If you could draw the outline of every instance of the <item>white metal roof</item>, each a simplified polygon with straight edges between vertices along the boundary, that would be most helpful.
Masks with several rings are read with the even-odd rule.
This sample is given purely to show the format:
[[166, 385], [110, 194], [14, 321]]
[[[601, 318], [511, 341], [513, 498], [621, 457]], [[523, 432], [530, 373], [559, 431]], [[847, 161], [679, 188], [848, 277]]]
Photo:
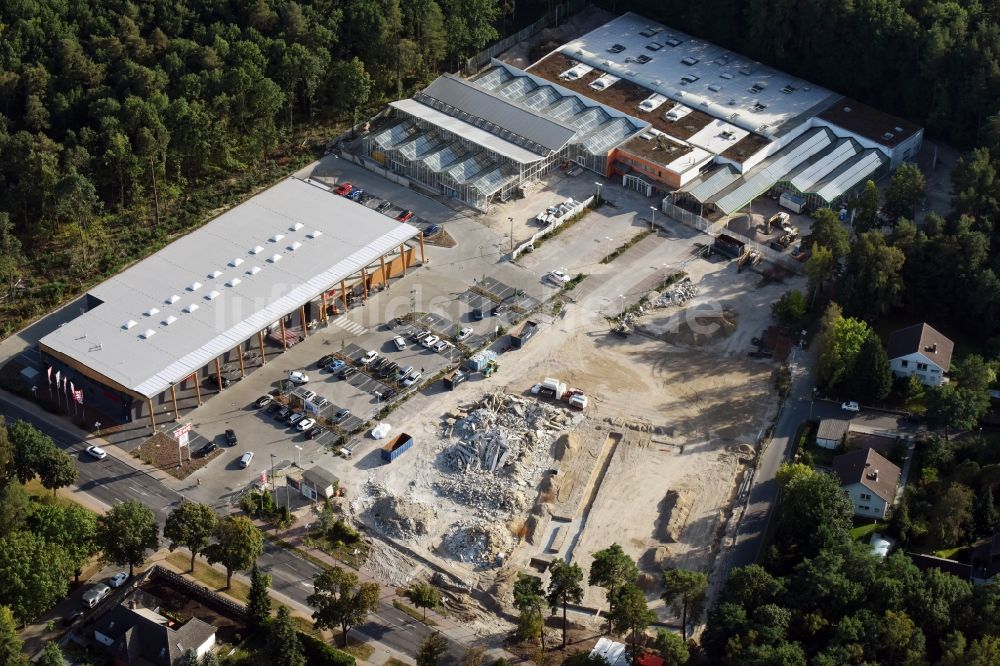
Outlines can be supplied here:
[[802, 192], [811, 192], [816, 184], [823, 180], [826, 176], [851, 159], [862, 151], [860, 145], [852, 139], [842, 139], [822, 153], [789, 174], [787, 178], [795, 188]]
[[153, 397], [302, 305], [420, 233], [412, 226], [398, 222], [309, 182], [289, 178], [225, 213], [89, 291], [101, 303], [43, 338], [41, 345], [68, 356], [138, 394]]
[[401, 99], [389, 105], [413, 117], [419, 118], [444, 130], [453, 133], [487, 149], [501, 154], [523, 164], [527, 164], [543, 159], [543, 155], [531, 151], [485, 130], [481, 129], [470, 123], [437, 110], [413, 99]]
[[825, 180], [817, 186], [816, 193], [826, 201], [830, 202], [848, 191], [870, 176], [887, 163], [888, 159], [879, 151], [875, 149], [869, 149], [841, 166], [833, 172], [829, 174]]

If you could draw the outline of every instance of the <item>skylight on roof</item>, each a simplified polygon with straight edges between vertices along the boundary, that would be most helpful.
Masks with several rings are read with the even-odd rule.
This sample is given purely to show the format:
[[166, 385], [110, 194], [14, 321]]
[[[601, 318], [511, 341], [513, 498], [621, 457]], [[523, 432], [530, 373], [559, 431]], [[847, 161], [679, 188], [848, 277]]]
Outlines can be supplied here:
[[196, 281], [189, 285], [188, 290], [193, 292], [198, 290], [199, 289], [203, 286], [201, 282]]
[[295, 251], [301, 247], [302, 243], [298, 241], [294, 241], [287, 247], [291, 251]]
[[308, 238], [313, 239], [315, 239], [321, 236], [323, 232], [319, 230], [315, 230], [307, 234]]
[[213, 300], [216, 298], [220, 295], [218, 291], [214, 290], [213, 290], [206, 294], [204, 298], [207, 300]]
[[232, 260], [228, 263], [232, 267], [237, 267], [243, 263], [244, 261], [241, 257], [237, 257]]
[[251, 275], [255, 275], [262, 270], [261, 269], [258, 265], [253, 265], [255, 266], [251, 266], [247, 271], [247, 274]]
[[153, 329], [146, 329], [142, 334], [141, 332], [140, 337], [143, 339], [148, 339], [155, 335], [156, 331]]
[[296, 222], [290, 226], [289, 229], [291, 231], [297, 231], [301, 229], [304, 225], [300, 222]]
[[226, 284], [230, 287], [234, 287], [240, 284], [242, 280], [241, 279], [237, 277], [232, 277]]
[[144, 313], [145, 316], [153, 316], [159, 313], [159, 309], [155, 307], [151, 307], [146, 311]]
[[168, 326], [177, 321], [177, 317], [173, 315], [169, 315], [161, 322], [163, 325]]
[[164, 300], [168, 304], [173, 304], [177, 302], [180, 298], [178, 295], [174, 294]]
[[189, 314], [194, 312], [195, 311], [199, 308], [198, 304], [194, 303], [190, 304], [184, 308], [184, 312]]
[[258, 254], [263, 251], [263, 247], [258, 245], [254, 247], [248, 252], [253, 255], [254, 255]]
[[212, 279], [216, 279], [222, 275], [222, 271], [218, 270], [215, 270], [208, 274], [208, 277]]
[[274, 243], [280, 242], [284, 237], [284, 235], [279, 233], [280, 234], [276, 234], [270, 238], [270, 241]]
[[122, 328], [126, 330], [130, 329], [137, 325], [136, 321], [130, 319], [122, 325]]
[[282, 255], [275, 253], [277, 254], [273, 254], [267, 259], [271, 263], [276, 263], [281, 260], [282, 256]]

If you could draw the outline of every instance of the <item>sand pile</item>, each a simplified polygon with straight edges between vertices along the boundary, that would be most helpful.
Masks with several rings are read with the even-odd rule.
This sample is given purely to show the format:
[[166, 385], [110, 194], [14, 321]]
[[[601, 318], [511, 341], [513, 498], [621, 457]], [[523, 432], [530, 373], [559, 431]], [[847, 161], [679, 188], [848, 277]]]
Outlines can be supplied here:
[[449, 554], [460, 561], [480, 566], [493, 566], [501, 564], [513, 546], [513, 539], [509, 531], [504, 525], [480, 519], [457, 523], [450, 528], [443, 538], [442, 545]]
[[659, 536], [663, 541], [672, 542], [678, 542], [687, 523], [694, 494], [689, 488], [679, 490], [669, 490], [661, 504], [661, 511], [659, 523], [661, 528]]

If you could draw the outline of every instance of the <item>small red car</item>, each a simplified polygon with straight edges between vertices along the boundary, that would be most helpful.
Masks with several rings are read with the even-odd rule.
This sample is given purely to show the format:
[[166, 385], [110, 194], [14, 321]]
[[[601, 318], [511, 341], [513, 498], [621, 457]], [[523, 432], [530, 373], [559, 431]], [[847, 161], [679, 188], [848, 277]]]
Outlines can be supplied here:
[[339, 185], [334, 191], [335, 194], [343, 196], [348, 196], [354, 188], [350, 182], [346, 182]]
[[404, 210], [395, 218], [401, 222], [406, 222], [411, 219], [414, 215], [413, 211], [408, 210]]

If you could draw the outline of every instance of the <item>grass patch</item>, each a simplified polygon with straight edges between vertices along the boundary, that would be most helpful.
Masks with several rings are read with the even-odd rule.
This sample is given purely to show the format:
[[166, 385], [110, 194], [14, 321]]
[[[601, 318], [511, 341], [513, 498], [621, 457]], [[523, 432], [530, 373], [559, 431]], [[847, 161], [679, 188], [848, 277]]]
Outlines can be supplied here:
[[226, 574], [202, 562], [196, 560], [194, 571], [190, 573], [190, 556], [185, 553], [176, 551], [167, 555], [166, 561], [175, 566], [180, 572], [191, 576], [211, 589], [224, 592], [231, 597], [242, 603], [246, 603], [249, 591], [249, 586], [234, 578], [230, 589], [225, 590], [226, 580]]
[[876, 531], [878, 527], [878, 523], [869, 523], [863, 525], [857, 526], [850, 530], [849, 534], [852, 540], [857, 541], [866, 541], [872, 533]]
[[369, 551], [369, 546], [362, 538], [350, 544], [342, 541], [334, 541], [330, 537], [321, 535], [317, 532], [313, 532], [310, 536], [311, 542], [325, 553], [354, 569], [359, 569], [366, 562]]
[[603, 258], [600, 263], [605, 264], [611, 263], [615, 259], [623, 253], [650, 235], [654, 233], [653, 231], [647, 229], [640, 232], [627, 241]]
[[374, 647], [368, 643], [360, 642], [353, 638], [349, 637], [347, 647], [340, 647], [339, 642], [339, 635], [334, 642], [337, 648], [353, 656], [357, 659], [368, 661], [374, 652]]
[[968, 548], [967, 546], [959, 546], [957, 547], [947, 548], [931, 552], [934, 556], [946, 559], [957, 559], [957, 556]]
[[264, 532], [263, 536], [273, 543], [288, 550], [294, 551], [302, 558], [325, 570], [330, 568], [329, 564], [305, 551], [296, 547], [290, 543], [276, 536]]
[[393, 600], [392, 605], [397, 609], [405, 613], [416, 620], [430, 626], [437, 626], [436, 622], [429, 618], [425, 619], [422, 612], [398, 600]]
[[412, 666], [407, 662], [406, 662], [394, 657], [390, 657], [385, 663], [385, 666]]
[[55, 505], [65, 507], [71, 506], [77, 503], [57, 492], [54, 498], [52, 491], [43, 487], [37, 476], [22, 486], [33, 502], [48, 505]]

